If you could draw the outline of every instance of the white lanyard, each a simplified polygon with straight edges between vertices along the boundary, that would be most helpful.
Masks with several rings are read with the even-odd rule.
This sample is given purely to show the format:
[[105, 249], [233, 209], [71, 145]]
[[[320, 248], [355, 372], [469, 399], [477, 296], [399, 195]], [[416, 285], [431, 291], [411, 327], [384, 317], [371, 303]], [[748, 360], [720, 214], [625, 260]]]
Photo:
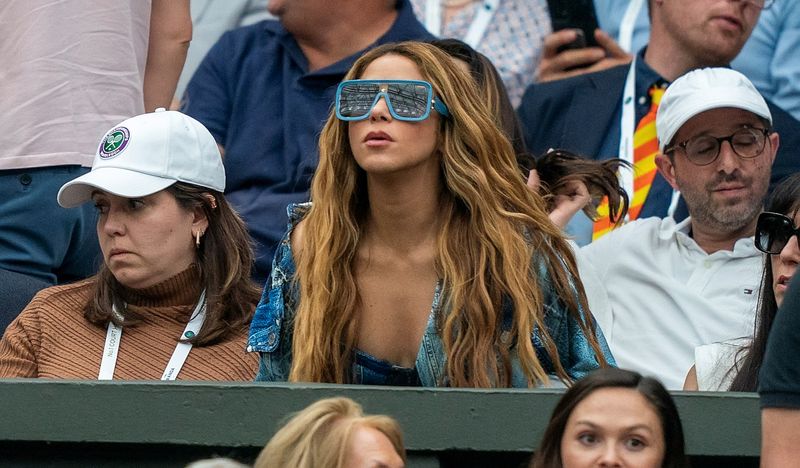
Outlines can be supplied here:
[[[500, 0], [483, 0], [482, 5], [478, 9], [468, 30], [466, 35], [462, 40], [473, 48], [477, 49], [477, 45], [483, 37], [491, 21], [499, 6]], [[425, 18], [425, 25], [429, 32], [438, 37], [441, 35], [442, 25], [442, 9], [441, 0], [428, 0], [426, 5]]]
[[[100, 369], [97, 380], [112, 380], [116, 364], [122, 332], [122, 328], [110, 321], [108, 325], [107, 334]], [[176, 347], [162, 375], [161, 380], [175, 380], [192, 348], [192, 343], [179, 342]], [[182, 340], [196, 335], [202, 326], [205, 319], [206, 311], [205, 289], [201, 294], [196, 307], [193, 312], [190, 320], [181, 336]], [[119, 313], [114, 305], [113, 313], [119, 317]]]
[[[634, 136], [636, 124], [635, 107], [636, 103], [635, 88], [635, 69], [637, 58], [638, 57], [634, 56], [627, 75], [622, 98], [622, 108], [620, 126], [620, 136], [619, 157], [632, 165], [634, 164]], [[632, 202], [634, 195], [634, 170], [626, 170], [619, 173], [621, 185], [629, 196]], [[673, 190], [667, 215], [673, 218], [680, 196], [680, 191]]]
[[630, 0], [622, 19], [619, 30], [618, 41], [621, 48], [627, 52], [632, 52], [632, 44], [635, 25], [642, 6], [645, 0]]
[[[622, 108], [620, 126], [620, 136], [619, 157], [632, 165], [634, 162], [634, 143], [633, 141], [636, 123], [635, 108], [635, 67], [637, 58], [635, 57], [631, 62], [625, 83], [622, 100]], [[620, 181], [623, 189], [628, 193], [631, 201], [633, 200], [634, 192], [634, 170], [624, 170], [619, 172]]]

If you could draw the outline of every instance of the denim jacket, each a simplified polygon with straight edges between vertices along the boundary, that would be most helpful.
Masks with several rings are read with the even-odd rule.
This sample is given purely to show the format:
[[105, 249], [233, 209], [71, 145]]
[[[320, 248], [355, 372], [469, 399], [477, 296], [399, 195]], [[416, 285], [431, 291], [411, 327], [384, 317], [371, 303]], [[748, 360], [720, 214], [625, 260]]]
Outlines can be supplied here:
[[[291, 367], [291, 354], [294, 316], [299, 293], [292, 281], [295, 273], [295, 266], [290, 243], [290, 237], [293, 227], [307, 214], [310, 204], [297, 204], [288, 206], [289, 227], [278, 248], [273, 263], [271, 275], [265, 287], [251, 324], [247, 352], [260, 352], [260, 365], [256, 381], [286, 381]], [[416, 376], [404, 376], [406, 369], [396, 367], [372, 357], [360, 351], [356, 351], [353, 366], [353, 383], [403, 385], [419, 385], [430, 387], [446, 385], [445, 358], [443, 343], [437, 327], [438, 319], [441, 313], [442, 283], [436, 285], [431, 311], [415, 363]], [[555, 294], [545, 289], [545, 323], [550, 335], [555, 342], [561, 364], [570, 377], [577, 380], [599, 367], [591, 347], [576, 320], [569, 315]], [[538, 357], [545, 371], [552, 375], [555, 369], [536, 329], [531, 338]], [[512, 386], [517, 387], [527, 387], [527, 381], [518, 358], [512, 349]], [[601, 330], [597, 327], [597, 339], [607, 362], [611, 365], [615, 363]], [[390, 375], [402, 377], [387, 380], [374, 372], [375, 366], [396, 370]], [[503, 307], [505, 317], [504, 322], [510, 330], [511, 316], [510, 303]], [[548, 284], [545, 277], [541, 284], [546, 288]]]

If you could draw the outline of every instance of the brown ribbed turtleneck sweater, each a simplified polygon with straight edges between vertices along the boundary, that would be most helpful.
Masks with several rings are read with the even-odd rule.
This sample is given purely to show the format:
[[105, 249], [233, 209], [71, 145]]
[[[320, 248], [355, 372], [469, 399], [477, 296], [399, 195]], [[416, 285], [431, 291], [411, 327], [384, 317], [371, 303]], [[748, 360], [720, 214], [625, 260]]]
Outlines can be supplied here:
[[[93, 278], [85, 281], [68, 285], [52, 287], [39, 292], [27, 307], [7, 328], [0, 343], [0, 378], [25, 377], [76, 379], [97, 379], [107, 330], [90, 323], [83, 316], [83, 307], [90, 299]], [[145, 289], [124, 291], [129, 310], [138, 312], [144, 318], [141, 323], [123, 328], [114, 376], [115, 380], [159, 380], [189, 319], [200, 291], [197, 268], [192, 267], [172, 278]], [[181, 380], [252, 381], [259, 365], [256, 353], [245, 353], [247, 329], [245, 325], [236, 335], [224, 342], [209, 346], [193, 347], [177, 378]]]

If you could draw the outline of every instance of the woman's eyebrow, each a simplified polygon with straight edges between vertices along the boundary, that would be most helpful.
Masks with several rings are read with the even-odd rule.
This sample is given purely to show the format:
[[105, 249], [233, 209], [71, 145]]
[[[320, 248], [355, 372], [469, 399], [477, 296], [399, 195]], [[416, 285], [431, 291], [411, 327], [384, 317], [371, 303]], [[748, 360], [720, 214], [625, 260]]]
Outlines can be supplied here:
[[[630, 426], [624, 427], [624, 431], [643, 430], [652, 433], [653, 431], [649, 425], [645, 424], [635, 424]], [[578, 420], [575, 425], [584, 425], [593, 428], [599, 428], [599, 425], [588, 420]]]
[[641, 430], [645, 431], [649, 433], [653, 433], [653, 429], [648, 425], [644, 424], [637, 424], [626, 428], [626, 431]]
[[577, 422], [576, 420], [576, 425], [582, 425], [591, 426], [589, 427], [595, 428], [599, 427], [597, 424], [591, 421], [587, 420], [578, 420]]

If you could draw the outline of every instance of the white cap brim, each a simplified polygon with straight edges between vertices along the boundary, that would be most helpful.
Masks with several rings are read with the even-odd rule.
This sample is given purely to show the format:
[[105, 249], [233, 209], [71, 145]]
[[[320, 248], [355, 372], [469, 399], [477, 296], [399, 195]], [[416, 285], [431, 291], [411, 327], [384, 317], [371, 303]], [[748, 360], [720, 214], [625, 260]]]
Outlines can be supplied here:
[[663, 134], [660, 143], [660, 148], [663, 152], [664, 147], [671, 142], [678, 130], [689, 120], [695, 116], [707, 111], [723, 108], [732, 108], [739, 109], [751, 112], [765, 119], [771, 123], [772, 118], [767, 106], [761, 98], [761, 102], [755, 99], [746, 99], [739, 95], [731, 96], [729, 90], [708, 90], [707, 94], [702, 99], [686, 104], [684, 108], [680, 112], [676, 112], [671, 115], [672, 121], [665, 122], [669, 129]]
[[675, 80], [666, 90], [661, 100], [656, 118], [656, 128], [660, 151], [664, 151], [665, 147], [670, 144], [681, 127], [692, 118], [706, 111], [723, 108], [734, 108], [750, 112], [765, 119], [772, 125], [772, 117], [767, 103], [751, 82], [739, 72], [725, 68], [705, 68], [691, 71]]
[[90, 200], [92, 192], [98, 189], [122, 197], [129, 198], [144, 197], [162, 190], [174, 184], [176, 180], [159, 177], [121, 168], [111, 167], [99, 167], [63, 185], [59, 191], [57, 197], [58, 203], [65, 208], [70, 208], [78, 206]]

